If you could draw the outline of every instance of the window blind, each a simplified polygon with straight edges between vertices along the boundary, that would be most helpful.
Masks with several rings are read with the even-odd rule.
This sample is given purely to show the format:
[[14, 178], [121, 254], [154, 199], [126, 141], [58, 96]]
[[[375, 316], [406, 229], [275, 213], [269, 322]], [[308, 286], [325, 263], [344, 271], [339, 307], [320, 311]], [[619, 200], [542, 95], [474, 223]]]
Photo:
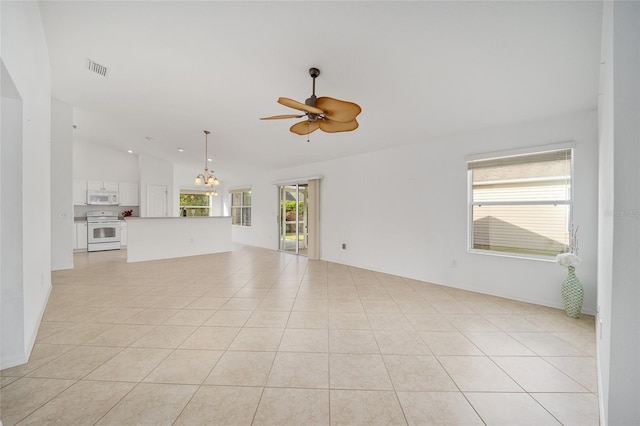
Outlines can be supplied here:
[[572, 148], [528, 154], [476, 160], [468, 162], [468, 172], [471, 176], [470, 211], [471, 225], [470, 236], [470, 249], [529, 255], [553, 256], [567, 250], [571, 217], [572, 198], [571, 193], [571, 170]]
[[572, 149], [564, 149], [560, 150], [557, 150], [535, 153], [492, 158], [470, 161], [468, 163], [468, 170], [487, 168], [491, 168], [503, 166], [507, 166], [520, 164], [543, 163], [553, 161], [555, 162], [560, 161], [570, 161], [572, 156]]

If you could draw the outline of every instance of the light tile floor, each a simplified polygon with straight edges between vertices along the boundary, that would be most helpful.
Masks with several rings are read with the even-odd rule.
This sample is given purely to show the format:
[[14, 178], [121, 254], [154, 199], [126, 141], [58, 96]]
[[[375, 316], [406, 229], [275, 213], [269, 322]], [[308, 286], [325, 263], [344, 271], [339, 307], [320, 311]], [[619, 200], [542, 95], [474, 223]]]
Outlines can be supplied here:
[[29, 363], [1, 371], [1, 418], [5, 426], [17, 424], [154, 424], [303, 425], [412, 424], [595, 425], [599, 424], [596, 379], [594, 318], [569, 319], [562, 311], [322, 261], [257, 248], [241, 247], [231, 253], [128, 264], [125, 251], [74, 254], [75, 269], [53, 273], [53, 288]]

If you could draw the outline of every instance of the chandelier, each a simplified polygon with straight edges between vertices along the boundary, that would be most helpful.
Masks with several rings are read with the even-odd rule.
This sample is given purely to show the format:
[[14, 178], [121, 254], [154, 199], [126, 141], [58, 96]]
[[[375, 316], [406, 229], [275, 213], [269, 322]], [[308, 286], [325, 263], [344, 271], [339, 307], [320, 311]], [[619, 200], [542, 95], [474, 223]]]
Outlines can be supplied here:
[[208, 136], [210, 132], [204, 129], [205, 137], [205, 163], [204, 172], [199, 174], [195, 179], [195, 185], [207, 185], [207, 190], [206, 195], [217, 196], [218, 192], [212, 187], [219, 185], [219, 181], [215, 175], [208, 168]]

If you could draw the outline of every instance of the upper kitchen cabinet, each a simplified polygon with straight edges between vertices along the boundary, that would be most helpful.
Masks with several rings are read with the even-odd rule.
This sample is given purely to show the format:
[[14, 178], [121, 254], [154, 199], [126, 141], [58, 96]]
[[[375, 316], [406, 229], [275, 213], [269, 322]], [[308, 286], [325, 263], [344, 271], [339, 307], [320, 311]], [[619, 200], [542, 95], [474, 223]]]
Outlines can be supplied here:
[[87, 181], [87, 189], [90, 190], [106, 190], [117, 191], [119, 190], [118, 185], [119, 187], [118, 182], [100, 181]]
[[119, 204], [123, 206], [139, 206], [139, 187], [138, 183], [124, 182], [119, 182]]
[[85, 180], [73, 179], [73, 205], [87, 205], [87, 181]]

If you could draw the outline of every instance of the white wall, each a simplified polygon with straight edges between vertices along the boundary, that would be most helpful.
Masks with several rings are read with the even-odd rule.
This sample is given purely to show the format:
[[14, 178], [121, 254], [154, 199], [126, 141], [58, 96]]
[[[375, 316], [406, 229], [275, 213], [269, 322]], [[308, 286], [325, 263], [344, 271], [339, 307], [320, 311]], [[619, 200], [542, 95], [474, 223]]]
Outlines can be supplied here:
[[140, 182], [140, 173], [137, 155], [124, 152], [102, 145], [90, 143], [74, 139], [73, 148], [73, 178], [78, 179], [104, 181], [125, 182]]
[[22, 210], [16, 207], [22, 205], [22, 182], [14, 177], [21, 174], [22, 162], [22, 117], [23, 103], [10, 77], [2, 62], [2, 79], [1, 115], [0, 183], [1, 187], [0, 198], [0, 367], [24, 362], [24, 302], [23, 279], [23, 233]]
[[[118, 182], [129, 182], [140, 183], [139, 159], [137, 154], [131, 154], [102, 145], [73, 139], [73, 157], [72, 161], [73, 179]], [[96, 206], [81, 205], [73, 208], [75, 217], [85, 217], [88, 211], [96, 210]], [[125, 206], [113, 206], [99, 209], [120, 213], [124, 210]], [[128, 210], [132, 208], [134, 216], [140, 214], [140, 207], [126, 206]]]
[[598, 392], [602, 425], [607, 425], [609, 385], [609, 375], [611, 332], [611, 302], [613, 255], [613, 215], [607, 215], [602, 213], [614, 210], [613, 189], [614, 185], [613, 116], [613, 3], [605, 2], [603, 9], [603, 23], [601, 49], [601, 58], [598, 106], [599, 136], [599, 189], [597, 287], [597, 311], [596, 326], [598, 357]]
[[[251, 219], [252, 223], [251, 227], [232, 226], [232, 240], [236, 243], [258, 246], [277, 250], [279, 247], [279, 227], [278, 186], [271, 184], [276, 178], [277, 172], [264, 173], [266, 174], [250, 175], [243, 176], [242, 181], [232, 182], [229, 187], [231, 188], [246, 187], [251, 187], [251, 201], [252, 207]], [[288, 177], [301, 177], [308, 175], [296, 174]], [[315, 164], [309, 167], [322, 167], [322, 165]], [[227, 210], [230, 212], [230, 205]]]
[[640, 425], [640, 283], [640, 169], [640, 79], [640, 4], [636, 2], [606, 2], [604, 10], [599, 116], [600, 128], [599, 226], [598, 257], [598, 322], [601, 326], [597, 327], [599, 387], [603, 425]]
[[[22, 203], [13, 207], [21, 210], [23, 227], [22, 242], [24, 321], [23, 329], [24, 345], [21, 352], [2, 359], [2, 368], [8, 367], [9, 359], [12, 364], [26, 361], [34, 343], [40, 321], [51, 287], [50, 271], [51, 267], [50, 164], [51, 110], [51, 74], [47, 48], [37, 2], [1, 2], [2, 60], [23, 102], [22, 140], [22, 164], [16, 164], [13, 177], [22, 180]], [[2, 180], [2, 191], [15, 182]]]
[[[577, 273], [585, 288], [584, 312], [595, 313], [597, 197], [597, 123], [595, 110], [540, 121], [493, 128], [433, 141], [256, 175], [243, 177], [243, 182], [230, 182], [230, 187], [250, 183], [252, 187], [252, 228], [233, 228], [234, 242], [276, 249], [278, 245], [278, 222], [277, 188], [271, 181], [322, 174], [320, 194], [321, 259], [326, 260], [550, 306], [562, 307], [560, 287], [567, 270], [551, 262], [467, 253], [467, 179], [465, 159], [466, 155], [571, 141], [575, 141], [575, 197], [574, 219], [580, 227], [580, 252], [583, 262]], [[342, 242], [347, 244], [347, 250], [340, 249]]]
[[[148, 155], [131, 154], [105, 146], [74, 139], [73, 148], [73, 178], [77, 179], [140, 183], [140, 216], [146, 216], [146, 194], [148, 184], [159, 185], [166, 185], [168, 189], [168, 205], [167, 212], [168, 216], [179, 216], [179, 199], [180, 189], [191, 188], [198, 188], [194, 183], [195, 177], [202, 171], [201, 166], [189, 166], [178, 164], [173, 164], [161, 159]], [[224, 202], [227, 192], [225, 184], [222, 182], [216, 189], [221, 196], [213, 198], [212, 211], [214, 216], [224, 215]], [[76, 208], [76, 216], [84, 216], [91, 207], [85, 208]]]
[[51, 264], [52, 270], [73, 269], [73, 205], [72, 182], [73, 134], [73, 107], [56, 99], [52, 99], [51, 160], [51, 177], [50, 181], [51, 191], [51, 249], [52, 253]]

